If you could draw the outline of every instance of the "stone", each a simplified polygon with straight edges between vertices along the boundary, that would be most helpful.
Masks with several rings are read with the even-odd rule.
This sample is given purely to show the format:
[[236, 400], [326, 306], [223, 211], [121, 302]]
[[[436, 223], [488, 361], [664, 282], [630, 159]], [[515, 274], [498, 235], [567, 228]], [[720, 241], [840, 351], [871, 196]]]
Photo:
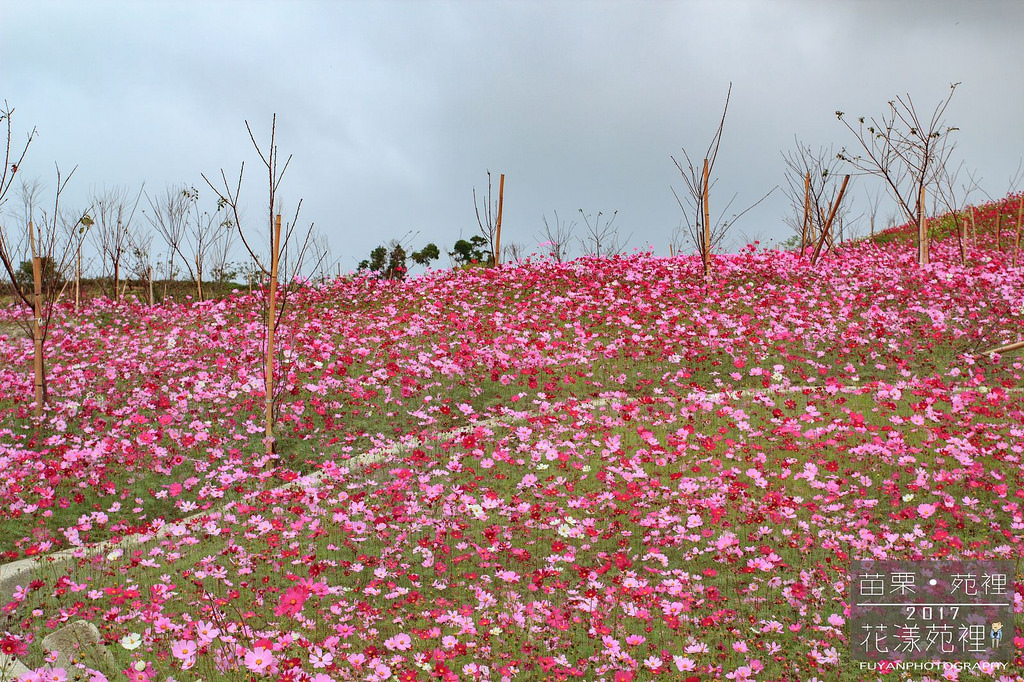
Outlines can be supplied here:
[[0, 653], [0, 682], [4, 682], [16, 680], [25, 673], [31, 672], [31, 670], [17, 660]]
[[74, 663], [81, 663], [89, 668], [103, 672], [113, 672], [117, 665], [112, 655], [101, 642], [101, 636], [96, 626], [84, 620], [77, 620], [43, 638], [42, 645], [45, 650], [59, 654], [51, 668], [64, 668], [68, 675], [68, 680], [87, 680], [84, 670], [74, 667]]

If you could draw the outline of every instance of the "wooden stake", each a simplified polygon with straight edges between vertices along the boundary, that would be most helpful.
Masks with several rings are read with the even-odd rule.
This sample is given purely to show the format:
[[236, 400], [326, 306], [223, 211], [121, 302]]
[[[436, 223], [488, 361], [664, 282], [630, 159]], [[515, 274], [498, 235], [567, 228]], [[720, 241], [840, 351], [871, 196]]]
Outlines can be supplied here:
[[501, 248], [500, 250], [501, 238], [502, 210], [503, 210], [503, 189], [505, 176], [502, 172], [500, 176], [499, 185], [499, 201], [496, 225], [496, 238], [494, 260], [495, 265], [500, 265]]
[[265, 387], [266, 391], [265, 405], [266, 413], [266, 421], [265, 430], [267, 454], [273, 454], [276, 450], [273, 432], [274, 392], [274, 345], [277, 285], [281, 226], [281, 217], [279, 213], [275, 220], [272, 248], [271, 275], [269, 291]]
[[711, 237], [710, 224], [709, 197], [709, 166], [708, 159], [704, 159], [702, 179], [703, 197], [703, 228], [704, 235], [702, 249], [702, 259], [705, 278], [710, 277], [710, 256], [711, 246], [710, 241]]
[[1002, 213], [997, 213], [996, 223], [997, 249], [998, 251], [1002, 251], [1001, 235], [1002, 227]]
[[995, 353], [1003, 353], [1024, 348], [1024, 341], [1019, 341], [990, 349], [976, 355], [973, 357], [981, 357]]
[[825, 242], [830, 232], [831, 226], [839, 207], [849, 181], [851, 175], [846, 175], [844, 179], [839, 192], [835, 200], [831, 205], [829, 214], [824, 224], [820, 235], [811, 259], [812, 264], [816, 263]]
[[148, 266], [147, 269], [148, 286], [149, 294], [149, 305], [151, 308], [154, 304], [153, 277], [152, 276], [153, 273], [152, 266]]
[[975, 217], [975, 209], [972, 205], [970, 208], [971, 227], [972, 231], [972, 246], [977, 247], [977, 235]]

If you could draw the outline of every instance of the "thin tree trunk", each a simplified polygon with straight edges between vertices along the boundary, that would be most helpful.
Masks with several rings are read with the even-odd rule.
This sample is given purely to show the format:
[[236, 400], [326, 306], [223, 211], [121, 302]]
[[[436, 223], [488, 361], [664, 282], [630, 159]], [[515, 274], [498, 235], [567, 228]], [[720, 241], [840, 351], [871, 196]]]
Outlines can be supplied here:
[[1024, 195], [1023, 193], [1019, 201], [1017, 226], [1015, 235], [1013, 265], [1016, 266], [1018, 257], [1021, 233], [1021, 229], [1022, 217], [1024, 217]]
[[81, 268], [81, 244], [79, 243], [77, 250], [75, 280], [75, 308], [76, 314], [79, 310], [80, 304], [80, 290]]
[[274, 420], [274, 349], [277, 283], [278, 273], [281, 223], [281, 215], [277, 214], [275, 221], [272, 248], [271, 277], [269, 285], [265, 387], [266, 391], [265, 401], [266, 417], [265, 431], [267, 454], [275, 453], [275, 441], [273, 432]]
[[703, 196], [703, 231], [702, 260], [705, 279], [710, 278], [710, 268], [711, 234], [710, 225], [709, 192], [708, 184], [709, 178], [709, 166], [708, 159], [704, 159], [702, 180]]
[[810, 173], [805, 173], [805, 192], [804, 215], [801, 236], [801, 257], [803, 257], [807, 242], [808, 224], [810, 217]]
[[196, 271], [196, 275], [197, 295], [199, 302], [203, 301], [202, 279], [202, 275], [201, 262], [199, 255], [197, 253], [196, 258], [196, 263], [197, 267]]
[[34, 414], [37, 418], [42, 416], [45, 402], [45, 392], [43, 354], [43, 344], [41, 323], [42, 315], [42, 263], [39, 255], [34, 226], [30, 220], [29, 225], [29, 232], [34, 284], [34, 316], [32, 326], [34, 349], [34, 376], [35, 398]]

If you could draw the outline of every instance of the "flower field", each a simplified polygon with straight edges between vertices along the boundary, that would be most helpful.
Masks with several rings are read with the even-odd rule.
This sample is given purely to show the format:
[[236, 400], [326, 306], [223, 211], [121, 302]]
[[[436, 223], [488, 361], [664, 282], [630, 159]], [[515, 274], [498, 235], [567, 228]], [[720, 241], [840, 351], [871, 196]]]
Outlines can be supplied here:
[[[32, 421], [31, 342], [11, 333], [0, 341], [0, 560], [39, 559], [40, 569], [0, 602], [0, 653], [15, 655], [32, 670], [22, 679], [59, 680], [76, 672], [47, 662], [41, 640], [71, 621], [94, 623], [116, 665], [85, 657], [86, 679], [179, 680], [845, 680], [876, 679], [850, 662], [849, 571], [853, 559], [1008, 558], [1024, 557], [1024, 366], [1019, 351], [993, 356], [980, 351], [1024, 338], [1024, 270], [1012, 266], [1013, 237], [984, 230], [992, 214], [1017, 207], [1014, 199], [978, 211], [979, 233], [963, 267], [953, 237], [934, 242], [931, 265], [921, 268], [899, 234], [840, 248], [812, 267], [797, 254], [754, 249], [714, 259], [714, 279], [706, 285], [697, 258], [658, 258], [649, 254], [433, 273], [408, 281], [346, 280], [303, 289], [290, 306], [283, 340], [278, 454], [268, 457], [263, 444], [263, 327], [259, 295], [154, 307], [94, 300], [77, 313], [64, 307], [49, 342], [49, 406], [43, 423]], [[1017, 658], [1007, 666], [945, 673], [947, 679], [1022, 679], [1021, 622], [1010, 628]], [[1014, 612], [1024, 611], [1024, 570], [1017, 568]], [[57, 550], [73, 550], [73, 561], [46, 560]]]

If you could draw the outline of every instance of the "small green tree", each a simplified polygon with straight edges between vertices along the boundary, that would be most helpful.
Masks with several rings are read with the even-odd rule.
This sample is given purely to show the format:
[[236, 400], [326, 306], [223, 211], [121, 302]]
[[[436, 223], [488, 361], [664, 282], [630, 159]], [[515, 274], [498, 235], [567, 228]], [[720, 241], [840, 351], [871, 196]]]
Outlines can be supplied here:
[[428, 268], [431, 261], [437, 260], [440, 256], [439, 248], [433, 243], [429, 243], [422, 249], [411, 254], [411, 257], [414, 263]]
[[389, 255], [387, 267], [384, 274], [387, 279], [403, 280], [407, 272], [406, 263], [406, 250], [399, 244], [394, 244]]
[[481, 263], [488, 266], [493, 266], [493, 254], [490, 250], [490, 245], [487, 239], [479, 235], [475, 235], [468, 240], [460, 239], [454, 244], [453, 250], [449, 252], [449, 256], [453, 259], [457, 266], [463, 266], [475, 263]]
[[[40, 257], [42, 289], [45, 293], [59, 289], [66, 282], [53, 258], [46, 256]], [[34, 280], [33, 265], [31, 260], [20, 261], [16, 276], [18, 285], [27, 289], [32, 288]]]
[[369, 270], [373, 272], [379, 273], [384, 270], [388, 254], [387, 248], [382, 245], [372, 249], [369, 258], [361, 261], [358, 266], [357, 270]]
[[419, 265], [428, 266], [430, 262], [439, 258], [440, 252], [436, 244], [430, 243], [420, 250], [408, 255], [405, 247], [399, 241], [393, 240], [387, 246], [381, 245], [372, 250], [369, 258], [361, 261], [358, 266], [358, 270], [368, 270], [386, 279], [404, 279], [408, 272], [407, 261], [410, 257], [413, 262]]

